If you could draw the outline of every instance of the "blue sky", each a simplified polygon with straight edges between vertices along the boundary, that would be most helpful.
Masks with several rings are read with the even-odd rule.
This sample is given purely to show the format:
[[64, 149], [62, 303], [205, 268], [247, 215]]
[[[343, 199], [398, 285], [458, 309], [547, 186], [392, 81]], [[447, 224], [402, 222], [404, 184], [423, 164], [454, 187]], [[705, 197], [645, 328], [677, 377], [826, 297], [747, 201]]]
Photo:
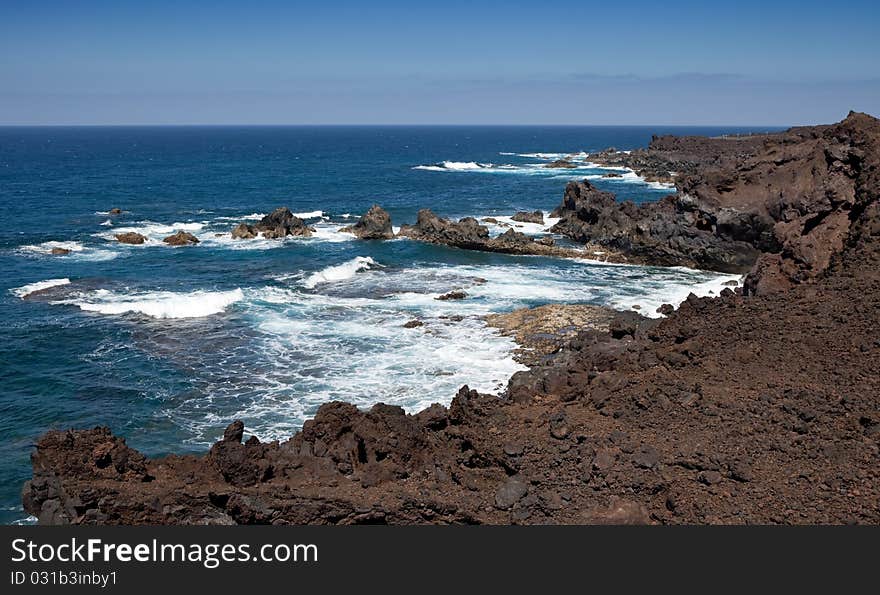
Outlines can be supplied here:
[[705, 124], [782, 125], [836, 121], [852, 109], [880, 115], [880, 11], [876, 2], [753, 1], [725, 2], [569, 2], [557, 1], [457, 2], [328, 1], [168, 2], [0, 0], [0, 124], [379, 124]]

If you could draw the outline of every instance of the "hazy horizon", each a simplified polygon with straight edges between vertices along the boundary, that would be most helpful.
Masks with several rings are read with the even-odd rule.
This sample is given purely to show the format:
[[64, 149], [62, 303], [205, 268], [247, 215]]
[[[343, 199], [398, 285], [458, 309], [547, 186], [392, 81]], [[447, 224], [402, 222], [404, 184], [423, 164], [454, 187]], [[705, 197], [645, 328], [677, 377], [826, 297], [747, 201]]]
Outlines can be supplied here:
[[781, 127], [839, 121], [850, 110], [880, 114], [880, 45], [874, 32], [880, 27], [880, 11], [865, 0], [839, 3], [746, 0], [729, 6], [679, 0], [662, 4], [633, 0], [624, 11], [602, 3], [550, 1], [540, 4], [521, 2], [444, 2], [442, 7], [385, 0], [369, 4], [343, 0], [329, 5], [261, 0], [250, 3], [157, 0], [152, 3], [86, 1], [77, 3], [37, 0], [26, 4], [0, 0], [0, 125], [584, 125]]

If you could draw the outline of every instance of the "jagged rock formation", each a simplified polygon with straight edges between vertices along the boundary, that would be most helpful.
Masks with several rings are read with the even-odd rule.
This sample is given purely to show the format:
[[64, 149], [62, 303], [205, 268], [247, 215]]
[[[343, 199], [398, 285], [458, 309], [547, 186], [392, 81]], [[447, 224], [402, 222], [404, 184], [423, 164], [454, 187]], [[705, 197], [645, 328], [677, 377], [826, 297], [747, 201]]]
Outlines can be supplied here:
[[354, 225], [343, 228], [339, 231], [351, 233], [360, 239], [373, 239], [382, 240], [394, 238], [394, 234], [390, 215], [378, 205], [373, 205]]
[[463, 218], [456, 222], [438, 216], [428, 209], [421, 209], [418, 214], [416, 225], [403, 225], [398, 235], [420, 241], [436, 244], [441, 244], [464, 249], [512, 254], [575, 257], [586, 257], [587, 254], [579, 250], [558, 247], [545, 240], [528, 236], [511, 228], [495, 238], [490, 237], [488, 228], [471, 217]]
[[265, 239], [281, 239], [290, 236], [310, 237], [315, 232], [314, 228], [307, 226], [300, 218], [296, 216], [286, 207], [279, 207], [269, 214], [265, 216], [256, 224], [252, 225], [241, 223], [233, 229], [232, 235], [233, 239], [254, 239], [259, 232]]
[[848, 241], [853, 222], [876, 197], [880, 136], [880, 122], [864, 114], [851, 113], [843, 122], [829, 126], [796, 128], [779, 134], [729, 138], [669, 137], [655, 138], [648, 150], [627, 155], [622, 161], [630, 165], [680, 170], [674, 181], [679, 192], [656, 203], [637, 206], [627, 202], [616, 203], [612, 194], [598, 191], [586, 181], [569, 184], [563, 203], [553, 215], [564, 218], [553, 230], [578, 240], [614, 248], [637, 262], [664, 265], [679, 264], [728, 272], [750, 271], [745, 291], [756, 293], [781, 290], [819, 275]]

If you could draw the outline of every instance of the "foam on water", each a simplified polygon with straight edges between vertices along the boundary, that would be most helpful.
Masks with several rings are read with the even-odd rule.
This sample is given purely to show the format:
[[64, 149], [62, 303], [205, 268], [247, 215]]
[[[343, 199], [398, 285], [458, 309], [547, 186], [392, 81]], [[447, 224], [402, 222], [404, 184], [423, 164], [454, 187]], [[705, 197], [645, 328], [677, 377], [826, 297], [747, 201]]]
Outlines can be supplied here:
[[109, 315], [118, 315], [130, 313], [140, 314], [159, 319], [199, 318], [221, 313], [231, 305], [245, 298], [241, 289], [220, 292], [196, 291], [186, 293], [170, 292], [148, 292], [127, 294], [101, 289], [81, 296], [50, 302], [54, 304], [74, 305], [85, 311]]
[[8, 290], [18, 297], [23, 299], [33, 293], [55, 287], [69, 284], [70, 280], [67, 278], [59, 278], [55, 279], [50, 279], [25, 285], [21, 287]]
[[[605, 166], [589, 161], [589, 154], [585, 152], [564, 153], [558, 152], [545, 152], [523, 153], [501, 152], [500, 155], [543, 160], [543, 163], [504, 164], [446, 161], [431, 165], [419, 165], [412, 169], [440, 172], [473, 172], [547, 176], [553, 179], [601, 179], [608, 172], [622, 173], [622, 177], [606, 178], [608, 182], [643, 185], [655, 190], [670, 190], [675, 188], [674, 184], [646, 180], [629, 168], [620, 166]], [[568, 161], [575, 167], [563, 168], [547, 168], [547, 163], [563, 159]]]
[[30, 256], [43, 256], [47, 255], [52, 256], [52, 249], [60, 249], [67, 250], [71, 253], [62, 257], [78, 261], [90, 261], [94, 262], [111, 260], [119, 256], [115, 252], [90, 246], [86, 246], [79, 242], [73, 241], [48, 241], [39, 244], [29, 245], [25, 245], [18, 248], [20, 253]]
[[[550, 212], [544, 212], [544, 224], [516, 221], [510, 216], [494, 215], [477, 217], [481, 224], [486, 226], [489, 230], [490, 236], [495, 237], [503, 233], [508, 229], [512, 228], [516, 231], [523, 233], [530, 236], [539, 236], [548, 234], [553, 226], [561, 220], [558, 218], [550, 217]], [[494, 223], [485, 221], [487, 217], [495, 220], [499, 223]]]
[[[212, 432], [234, 418], [244, 419], [249, 431], [263, 439], [282, 439], [290, 436], [322, 404], [331, 400], [344, 400], [366, 408], [379, 401], [399, 405], [411, 413], [435, 402], [447, 404], [463, 383], [486, 393], [496, 393], [504, 389], [510, 376], [523, 367], [511, 358], [516, 344], [485, 324], [485, 314], [545, 303], [578, 303], [611, 304], [627, 310], [638, 303], [644, 315], [657, 316], [656, 308], [663, 303], [679, 304], [689, 293], [706, 294], [737, 277], [678, 268], [666, 269], [622, 265], [606, 266], [565, 259], [525, 259], [507, 264], [465, 265], [415, 264], [407, 267], [373, 269], [368, 275], [354, 272], [363, 262], [356, 259], [336, 266], [340, 273], [334, 283], [305, 283], [301, 275], [280, 275], [285, 285], [245, 289], [240, 314], [251, 333], [246, 344], [222, 347], [205, 364], [202, 334], [193, 334], [193, 350], [210, 370], [210, 381], [199, 394], [169, 408], [165, 414], [190, 432], [198, 443], [208, 443], [217, 438]], [[465, 300], [445, 301], [435, 299], [454, 288], [467, 292]], [[423, 326], [404, 329], [403, 324], [417, 318]]]
[[318, 284], [329, 283], [339, 281], [353, 277], [358, 272], [369, 269], [373, 266], [382, 266], [370, 257], [359, 256], [355, 258], [339, 265], [331, 266], [310, 275], [304, 279], [303, 286], [310, 289], [315, 288]]

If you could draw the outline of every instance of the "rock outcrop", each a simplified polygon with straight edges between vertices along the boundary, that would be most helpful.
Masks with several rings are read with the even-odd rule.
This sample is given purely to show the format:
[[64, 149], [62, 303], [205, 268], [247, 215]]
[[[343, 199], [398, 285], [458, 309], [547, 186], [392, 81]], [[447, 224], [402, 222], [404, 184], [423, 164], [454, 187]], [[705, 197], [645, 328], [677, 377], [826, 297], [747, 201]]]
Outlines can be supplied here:
[[676, 169], [676, 194], [657, 202], [637, 206], [628, 202], [617, 203], [611, 193], [601, 192], [585, 181], [569, 183], [563, 203], [554, 214], [564, 219], [553, 230], [580, 241], [613, 248], [636, 262], [663, 265], [677, 264], [728, 272], [750, 271], [744, 290], [750, 294], [782, 290], [821, 274], [852, 237], [853, 223], [874, 199], [880, 142], [880, 121], [864, 114], [851, 113], [843, 122], [829, 126], [797, 128], [778, 134], [708, 139], [697, 137], [656, 137], [648, 149], [627, 155], [625, 163], [646, 167]]
[[254, 226], [246, 223], [240, 223], [231, 231], [231, 237], [234, 239], [252, 239], [258, 237], [259, 231]]
[[134, 232], [123, 232], [125, 233], [116, 234], [115, 237], [118, 242], [128, 244], [139, 245], [145, 243], [147, 239], [144, 235]]
[[[562, 218], [551, 230], [586, 244], [625, 255], [630, 262], [663, 266], [682, 266], [726, 272], [744, 273], [751, 269], [759, 256], [759, 249], [735, 234], [717, 234], [700, 204], [688, 198], [669, 196], [657, 202], [637, 205], [629, 201], [617, 202], [614, 194], [597, 189], [587, 180], [568, 183], [563, 202], [551, 215]], [[769, 230], [770, 222], [755, 221], [756, 225], [764, 224]]]
[[199, 243], [199, 239], [191, 233], [184, 231], [177, 231], [177, 232], [164, 238], [163, 242], [172, 246], [179, 246], [194, 245]]
[[428, 209], [421, 209], [418, 214], [417, 224], [413, 225], [402, 225], [399, 236], [435, 244], [441, 244], [464, 249], [522, 255], [539, 255], [581, 258], [588, 257], [587, 253], [574, 249], [558, 247], [544, 239], [537, 239], [526, 235], [511, 228], [496, 237], [490, 237], [488, 228], [471, 217], [463, 218], [456, 222], [438, 216]]
[[254, 239], [258, 234], [267, 239], [282, 239], [288, 236], [310, 237], [315, 232], [314, 228], [307, 226], [303, 220], [296, 216], [286, 207], [279, 207], [269, 214], [265, 216], [257, 223], [253, 225], [241, 223], [234, 228], [232, 234], [233, 239]]
[[369, 239], [382, 240], [394, 238], [394, 234], [390, 215], [378, 205], [373, 205], [354, 225], [343, 228], [339, 231], [351, 233], [360, 239], [371, 240]]

